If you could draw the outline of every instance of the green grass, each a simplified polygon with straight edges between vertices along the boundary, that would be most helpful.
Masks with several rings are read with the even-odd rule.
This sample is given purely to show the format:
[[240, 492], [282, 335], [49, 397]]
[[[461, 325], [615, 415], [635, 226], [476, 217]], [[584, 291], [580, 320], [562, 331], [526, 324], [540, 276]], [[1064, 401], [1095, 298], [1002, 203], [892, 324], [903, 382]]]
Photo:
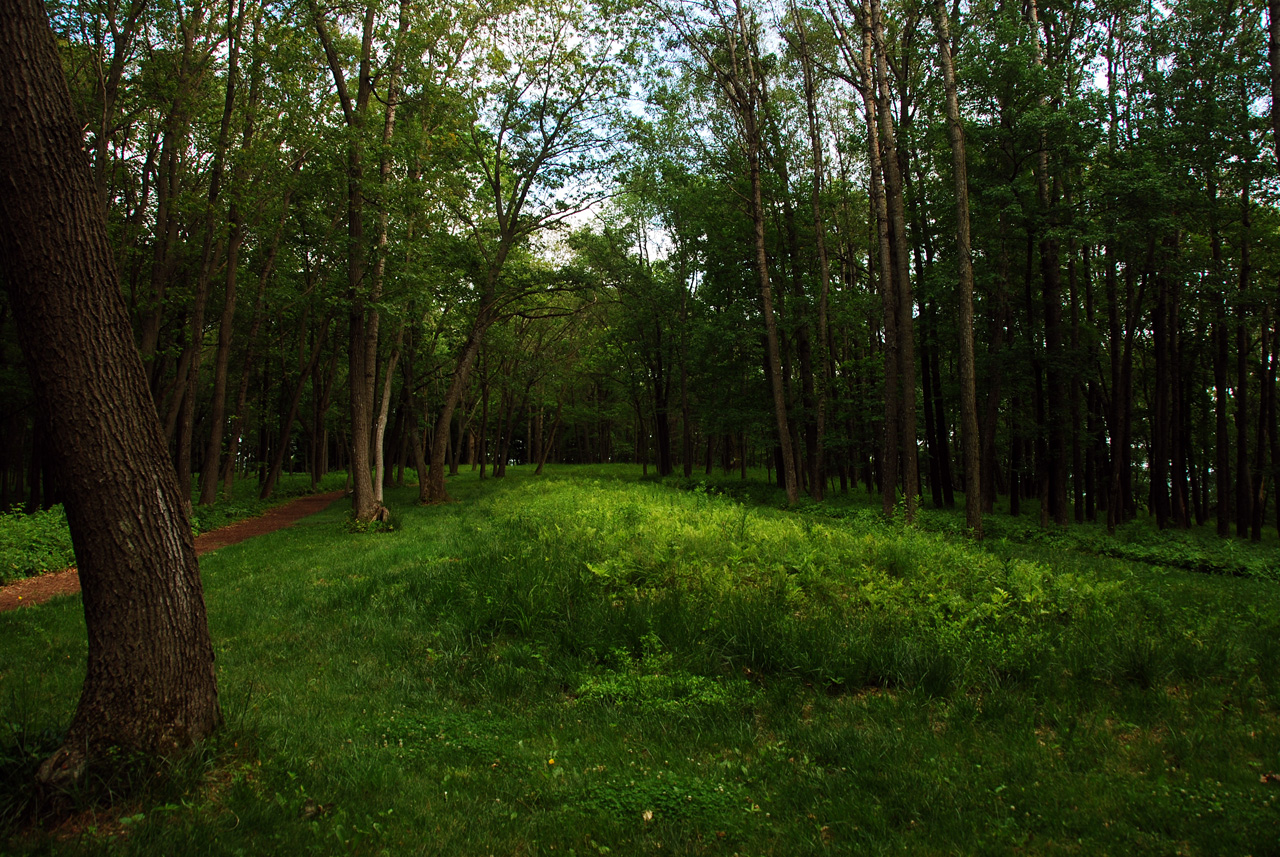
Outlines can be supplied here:
[[[76, 564], [63, 506], [56, 505], [50, 509], [28, 514], [20, 511], [0, 512], [0, 585], [46, 572], [62, 570]], [[258, 487], [254, 479], [241, 479], [233, 484], [233, 497], [220, 499], [210, 506], [194, 506], [192, 514], [192, 531], [198, 535], [240, 520], [260, 515], [268, 509], [310, 492], [310, 478], [300, 474], [283, 476], [273, 497], [267, 500], [257, 499]], [[321, 490], [328, 491], [342, 487], [343, 474], [331, 474], [322, 481]]]
[[[708, 489], [682, 491], [620, 468], [557, 468], [541, 479], [518, 467], [504, 480], [454, 479], [451, 506], [416, 508], [411, 490], [389, 492], [398, 527], [390, 533], [352, 534], [340, 504], [289, 529], [219, 551], [201, 560], [228, 729], [174, 769], [102, 781], [79, 797], [70, 824], [20, 825], [28, 773], [65, 726], [76, 703], [85, 647], [78, 597], [0, 616], [0, 789], [8, 852], [88, 854], [995, 854], [1276, 854], [1280, 848], [1280, 587], [1264, 579], [1199, 574], [1026, 540], [975, 546], [945, 532], [944, 521], [909, 530], [850, 505], [779, 510], [771, 489], [757, 486], [747, 505]], [[90, 802], [105, 790], [116, 800], [110, 809]]]

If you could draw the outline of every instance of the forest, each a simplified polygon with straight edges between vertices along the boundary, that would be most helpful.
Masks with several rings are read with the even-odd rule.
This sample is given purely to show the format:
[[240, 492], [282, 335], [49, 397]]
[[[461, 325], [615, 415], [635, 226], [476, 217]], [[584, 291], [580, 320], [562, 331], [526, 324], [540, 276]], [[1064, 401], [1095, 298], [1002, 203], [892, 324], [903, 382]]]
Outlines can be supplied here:
[[0, 852], [19, 854], [683, 854], [1272, 854], [1280, 830], [1280, 421], [1280, 0], [458, 0], [0, 0]]
[[[351, 470], [355, 515], [370, 520], [382, 509], [383, 487], [422, 471], [421, 501], [446, 499], [445, 477], [464, 465], [501, 478], [509, 464], [637, 462], [661, 475], [766, 466], [790, 499], [863, 489], [881, 496], [886, 514], [965, 503], [967, 526], [980, 536], [983, 514], [1038, 515], [1042, 525], [1152, 517], [1162, 529], [1214, 524], [1219, 535], [1260, 538], [1280, 457], [1276, 407], [1278, 228], [1276, 11], [1254, 1], [945, 3], [525, 2], [470, 4], [61, 0], [48, 4], [148, 382], [184, 493], [206, 505], [247, 477], [268, 497], [283, 473]], [[10, 313], [3, 309], [0, 507], [45, 508], [57, 502]]]

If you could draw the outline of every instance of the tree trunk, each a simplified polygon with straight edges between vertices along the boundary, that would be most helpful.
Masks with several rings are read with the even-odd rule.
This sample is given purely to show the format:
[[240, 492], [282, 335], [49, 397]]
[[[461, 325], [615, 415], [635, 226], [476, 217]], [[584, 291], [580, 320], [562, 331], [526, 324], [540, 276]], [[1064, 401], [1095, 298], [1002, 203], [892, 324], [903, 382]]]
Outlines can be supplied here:
[[[245, 232], [239, 201], [235, 196], [245, 184], [247, 170], [239, 163], [234, 169], [231, 183], [233, 195], [228, 208], [228, 231], [224, 297], [214, 362], [214, 381], [208, 439], [202, 464], [200, 505], [210, 505], [216, 500], [223, 440], [226, 426], [226, 402], [231, 346], [237, 300], [238, 270]], [[253, 116], [260, 92], [260, 52], [255, 51], [248, 110], [241, 142], [241, 152], [248, 152], [255, 130]], [[232, 102], [235, 84], [229, 79], [227, 101]], [[254, 43], [256, 47], [260, 17], [255, 23]], [[243, 1], [239, 12], [243, 16]]]
[[796, 503], [799, 491], [788, 416], [777, 325], [774, 309], [773, 293], [770, 281], [765, 235], [760, 160], [760, 136], [753, 105], [743, 117], [746, 128], [751, 194], [750, 203], [755, 254], [755, 264], [761, 296], [762, 313], [764, 318], [767, 362], [769, 366], [773, 409], [779, 445], [782, 451], [782, 481], [788, 503]]
[[1270, 71], [1271, 104], [1270, 115], [1273, 133], [1273, 144], [1276, 150], [1277, 166], [1280, 167], [1280, 0], [1268, 0], [1268, 17], [1269, 21], [1268, 40], [1268, 56]]
[[325, 319], [321, 327], [306, 364], [299, 366], [299, 374], [292, 393], [288, 409], [281, 421], [279, 440], [269, 469], [267, 478], [260, 490], [259, 499], [266, 499], [271, 496], [282, 472], [284, 459], [288, 453], [293, 426], [298, 416], [301, 400], [307, 381], [315, 375], [319, 357], [327, 337], [330, 320]]
[[353, 514], [358, 521], [372, 521], [381, 510], [374, 493], [370, 459], [379, 315], [375, 295], [366, 287], [367, 253], [364, 224], [364, 146], [361, 139], [373, 85], [371, 72], [373, 29], [377, 5], [371, 2], [366, 6], [363, 24], [357, 92], [353, 102], [340, 60], [333, 45], [326, 19], [315, 0], [311, 0], [312, 20], [321, 41], [339, 97], [348, 131], [347, 154], [347, 283], [349, 307], [348, 332], [348, 381], [351, 427], [351, 461], [349, 471], [352, 482]]
[[394, 378], [404, 336], [405, 325], [402, 321], [397, 330], [396, 336], [384, 375], [384, 379], [374, 431], [373, 446], [374, 466], [373, 487], [375, 500], [380, 506], [383, 501], [383, 495], [385, 472], [385, 437]]
[[896, 338], [898, 381], [897, 387], [900, 437], [897, 442], [902, 462], [906, 521], [914, 523], [919, 498], [917, 444], [917, 422], [915, 400], [915, 366], [913, 320], [913, 303], [909, 274], [903, 190], [891, 106], [884, 29], [879, 0], [869, 0], [871, 39], [875, 54], [874, 77], [877, 83], [878, 129], [882, 146], [881, 159], [884, 173], [884, 193], [892, 240], [891, 270], [895, 279], [893, 293], [896, 298]]
[[78, 780], [89, 759], [116, 745], [164, 755], [186, 748], [210, 734], [220, 722], [215, 670], [194, 543], [120, 292], [113, 256], [55, 45], [42, 5], [34, 0], [3, 0], [0, 33], [0, 255], [6, 270], [5, 283], [36, 392], [38, 411], [61, 486], [81, 580], [88, 639], [87, 674], [79, 704], [61, 748], [40, 766], [39, 780], [58, 785]]
[[1249, 402], [1248, 363], [1250, 340], [1246, 322], [1251, 274], [1249, 245], [1251, 240], [1249, 183], [1247, 177], [1241, 192], [1241, 230], [1238, 305], [1236, 315], [1236, 387], [1235, 391], [1236, 411], [1236, 526], [1237, 536], [1243, 538], [1248, 535], [1250, 522], [1253, 516], [1252, 509], [1251, 473], [1248, 456], [1248, 426]]

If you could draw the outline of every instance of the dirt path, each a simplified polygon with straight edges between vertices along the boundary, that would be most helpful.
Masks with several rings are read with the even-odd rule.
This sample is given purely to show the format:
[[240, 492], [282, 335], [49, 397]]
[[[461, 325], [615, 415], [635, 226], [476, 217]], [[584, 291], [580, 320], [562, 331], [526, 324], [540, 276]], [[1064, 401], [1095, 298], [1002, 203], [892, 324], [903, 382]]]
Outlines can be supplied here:
[[[196, 537], [195, 544], [197, 556], [247, 540], [252, 537], [281, 529], [322, 510], [343, 495], [343, 490], [326, 494], [306, 496], [270, 509], [262, 515], [239, 521]], [[33, 606], [56, 596], [74, 594], [81, 590], [77, 571], [72, 568], [17, 581], [0, 588], [0, 612], [23, 606]]]

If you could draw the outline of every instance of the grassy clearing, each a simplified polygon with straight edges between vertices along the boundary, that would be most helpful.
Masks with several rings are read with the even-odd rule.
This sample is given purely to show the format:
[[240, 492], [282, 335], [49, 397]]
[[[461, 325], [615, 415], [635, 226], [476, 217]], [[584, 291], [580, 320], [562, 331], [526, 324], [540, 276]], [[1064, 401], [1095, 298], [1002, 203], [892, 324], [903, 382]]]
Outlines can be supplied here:
[[[112, 810], [85, 808], [60, 828], [14, 833], [6, 848], [14, 853], [231, 854], [1068, 854], [1272, 854], [1280, 840], [1280, 589], [1266, 580], [1194, 574], [1035, 544], [978, 548], [942, 534], [888, 525], [855, 509], [835, 520], [637, 480], [631, 469], [564, 469], [538, 480], [517, 468], [503, 481], [454, 480], [455, 505], [416, 509], [411, 491], [391, 493], [398, 529], [368, 536], [347, 532], [339, 506], [283, 531], [219, 551], [202, 561], [229, 729], [165, 778], [150, 772], [97, 785], [117, 796]], [[11, 832], [30, 769], [69, 719], [81, 678], [84, 645], [78, 598], [0, 616], [0, 771]]]

